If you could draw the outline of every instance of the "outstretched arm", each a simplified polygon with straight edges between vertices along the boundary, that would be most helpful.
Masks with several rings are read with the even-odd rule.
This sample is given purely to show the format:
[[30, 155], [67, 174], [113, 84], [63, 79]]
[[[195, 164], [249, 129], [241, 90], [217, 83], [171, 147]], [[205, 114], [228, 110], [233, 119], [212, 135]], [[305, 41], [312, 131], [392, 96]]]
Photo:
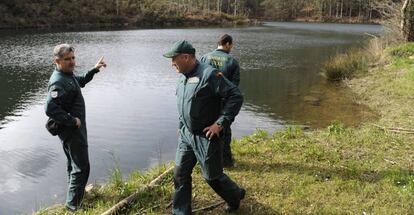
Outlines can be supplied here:
[[80, 86], [81, 87], [83, 88], [86, 84], [92, 80], [95, 74], [99, 72], [102, 67], [106, 67], [106, 64], [103, 59], [103, 55], [98, 61], [92, 70], [89, 71], [85, 74], [81, 76], [75, 76]]

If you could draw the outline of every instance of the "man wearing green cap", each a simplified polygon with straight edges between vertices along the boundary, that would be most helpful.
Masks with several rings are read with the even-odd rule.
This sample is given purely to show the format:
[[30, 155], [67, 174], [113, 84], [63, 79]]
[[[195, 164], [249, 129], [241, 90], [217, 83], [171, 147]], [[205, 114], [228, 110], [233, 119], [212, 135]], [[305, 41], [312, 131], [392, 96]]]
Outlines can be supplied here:
[[[218, 46], [216, 50], [205, 55], [199, 60], [216, 68], [230, 81], [235, 85], [238, 86], [240, 81], [240, 67], [238, 62], [230, 53], [233, 47], [233, 40], [231, 36], [227, 34], [223, 34], [220, 38], [218, 42]], [[223, 163], [225, 167], [230, 167], [234, 166], [234, 161], [231, 150], [231, 130], [230, 126], [223, 128], [223, 156]]]
[[174, 178], [175, 191], [173, 199], [173, 207], [172, 211], [174, 215], [191, 214], [192, 171], [197, 161], [200, 163], [203, 176], [206, 181], [218, 195], [222, 197], [227, 203], [226, 212], [234, 212], [239, 208], [241, 199], [243, 199], [246, 191], [230, 179], [227, 175], [223, 173], [222, 152], [222, 144], [221, 134], [222, 130], [232, 122], [239, 111], [243, 102], [243, 98], [238, 88], [219, 73], [218, 70], [206, 64], [198, 62], [195, 56], [195, 49], [188, 41], [182, 40], [175, 43], [173, 47], [164, 57], [171, 58], [172, 66], [176, 68], [177, 72], [181, 74], [178, 79], [176, 92], [179, 116], [179, 138], [175, 161]]
[[67, 158], [68, 188], [66, 202], [66, 208], [71, 211], [76, 211], [81, 205], [90, 171], [90, 167], [88, 155], [88, 147], [85, 110], [85, 104], [81, 89], [91, 80], [101, 67], [106, 67], [103, 57], [98, 61], [94, 68], [81, 77], [74, 74], [75, 60], [74, 48], [68, 44], [59, 44], [54, 49], [54, 60], [56, 67], [50, 78], [48, 86], [48, 92], [45, 110], [46, 114], [52, 119], [59, 124], [59, 128], [57, 134], [62, 143], [64, 152]]

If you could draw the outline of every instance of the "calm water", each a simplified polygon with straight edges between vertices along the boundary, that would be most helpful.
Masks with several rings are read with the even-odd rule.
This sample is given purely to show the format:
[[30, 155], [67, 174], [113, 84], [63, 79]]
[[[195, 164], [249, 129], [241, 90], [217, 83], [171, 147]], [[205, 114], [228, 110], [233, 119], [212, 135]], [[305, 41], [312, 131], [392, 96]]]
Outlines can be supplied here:
[[44, 128], [46, 117], [43, 110], [47, 82], [53, 68], [51, 51], [55, 45], [63, 42], [75, 44], [78, 71], [82, 72], [93, 66], [100, 56], [104, 54], [108, 67], [82, 90], [86, 101], [91, 169], [90, 182], [104, 182], [112, 168], [117, 164], [125, 175], [136, 168], [142, 170], [174, 158], [176, 143], [177, 115], [175, 99], [175, 81], [178, 76], [168, 60], [161, 56], [176, 40], [185, 39], [192, 41], [198, 56], [214, 49], [217, 37], [224, 32], [234, 36], [236, 43], [234, 54], [242, 65], [241, 89], [245, 97], [245, 103], [233, 126], [235, 138], [250, 134], [258, 127], [272, 132], [282, 128], [287, 124], [302, 124], [317, 127], [325, 126], [335, 120], [340, 120], [349, 125], [355, 125], [372, 116], [369, 110], [353, 103], [352, 96], [345, 89], [325, 82], [320, 75], [319, 65], [326, 59], [351, 47], [361, 45], [366, 38], [365, 32], [379, 34], [380, 26], [360, 25], [282, 23], [267, 23], [260, 27], [234, 28], [180, 29], [75, 32], [53, 33], [16, 31], [0, 33], [0, 176], [0, 214], [28, 213], [43, 207], [64, 201], [66, 189], [65, 157], [58, 138], [50, 136]]

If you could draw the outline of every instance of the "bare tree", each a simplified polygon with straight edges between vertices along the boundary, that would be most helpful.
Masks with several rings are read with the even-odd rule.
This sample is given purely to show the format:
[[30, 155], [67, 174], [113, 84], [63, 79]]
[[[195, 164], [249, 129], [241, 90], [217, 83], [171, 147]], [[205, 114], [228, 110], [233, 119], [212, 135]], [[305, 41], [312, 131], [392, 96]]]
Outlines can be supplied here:
[[405, 0], [402, 7], [401, 12], [401, 24], [400, 26], [402, 34], [404, 40], [407, 41], [411, 42], [414, 41], [414, 25], [413, 21], [414, 17], [414, 4], [412, 0]]
[[381, 15], [382, 19], [381, 23], [383, 26], [385, 31], [384, 38], [387, 43], [397, 43], [403, 40], [403, 33], [402, 28], [404, 21], [401, 8], [404, 8], [401, 3], [397, 3], [392, 1], [384, 1], [382, 2], [375, 2], [373, 5], [373, 9]]

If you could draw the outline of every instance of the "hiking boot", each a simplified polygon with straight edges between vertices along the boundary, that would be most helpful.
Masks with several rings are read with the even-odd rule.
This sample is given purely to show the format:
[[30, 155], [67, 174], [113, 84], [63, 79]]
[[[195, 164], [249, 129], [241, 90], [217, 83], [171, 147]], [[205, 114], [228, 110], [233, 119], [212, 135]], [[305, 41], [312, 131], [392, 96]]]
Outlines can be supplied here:
[[230, 162], [223, 164], [223, 167], [226, 168], [231, 168], [235, 167], [235, 163], [233, 162]]
[[240, 188], [239, 195], [239, 199], [237, 204], [235, 205], [229, 205], [228, 203], [225, 209], [225, 212], [228, 213], [232, 213], [238, 210], [240, 206], [240, 201], [245, 198], [246, 190], [244, 188]]

